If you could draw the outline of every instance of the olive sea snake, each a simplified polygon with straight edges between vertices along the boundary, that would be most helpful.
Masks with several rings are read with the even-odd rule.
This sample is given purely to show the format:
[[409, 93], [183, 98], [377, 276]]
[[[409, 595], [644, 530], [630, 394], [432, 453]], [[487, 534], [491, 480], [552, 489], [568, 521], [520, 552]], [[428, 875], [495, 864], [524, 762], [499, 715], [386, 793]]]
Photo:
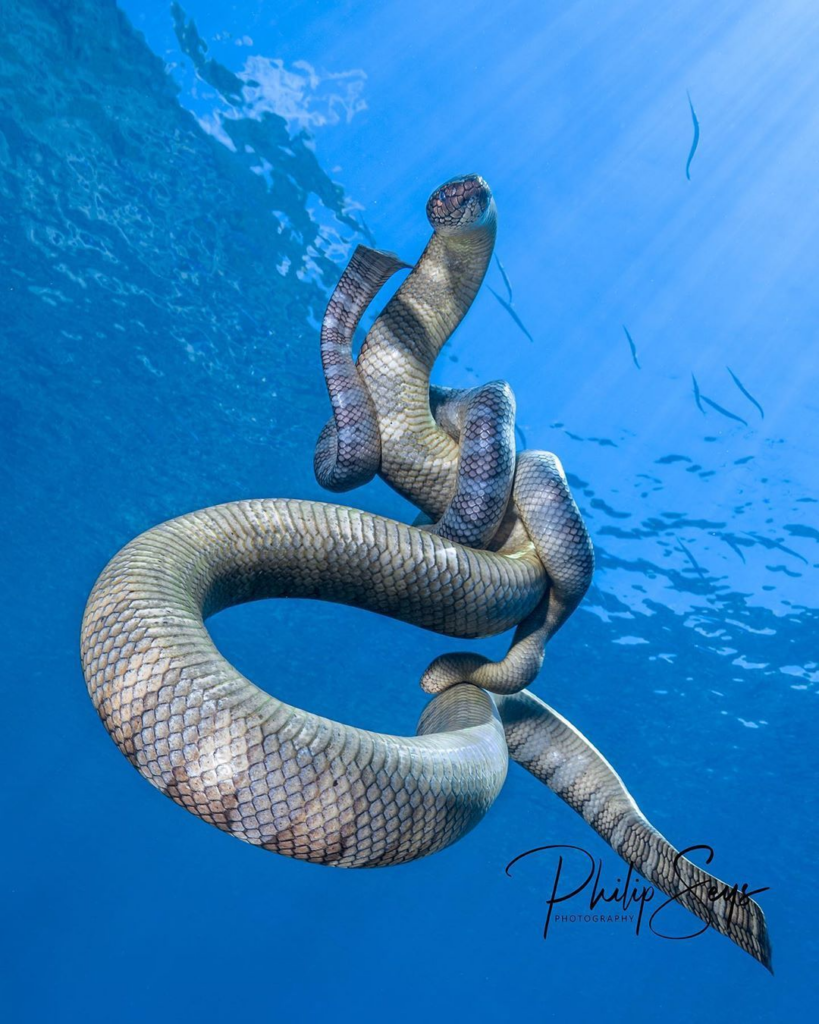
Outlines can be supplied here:
[[[769, 966], [770, 950], [763, 913], [754, 901], [708, 900], [707, 887], [723, 885], [684, 858], [646, 821], [611, 765], [576, 729], [526, 689], [542, 665], [545, 644], [575, 608], [589, 584], [593, 562], [591, 544], [557, 458], [547, 452], [514, 452], [514, 397], [504, 381], [465, 391], [430, 388], [429, 374], [438, 353], [470, 307], [485, 274], [494, 245], [496, 218], [493, 196], [482, 178], [468, 174], [436, 188], [426, 208], [434, 232], [423, 254], [369, 331], [357, 362], [351, 356], [353, 332], [375, 292], [402, 263], [391, 254], [359, 247], [330, 301], [322, 328], [321, 354], [334, 417], [321, 433], [314, 460], [318, 481], [335, 491], [363, 484], [376, 473], [421, 510], [413, 527], [337, 504], [281, 499], [239, 501], [194, 512], [155, 527], [128, 543], [103, 570], [89, 598], [82, 625], [81, 657], [88, 690], [107, 730], [126, 757], [155, 787], [203, 819], [254, 845], [304, 860], [349, 867], [399, 864], [437, 851], [459, 839], [480, 820], [502, 788], [510, 755], [566, 801], [643, 877]], [[203, 622], [208, 616], [243, 601], [286, 596], [344, 602], [455, 637], [487, 637], [517, 626], [508, 655], [498, 663], [470, 654], [444, 655], [428, 667], [421, 684], [435, 696], [421, 716], [415, 737], [389, 736], [338, 723], [281, 702], [246, 679], [218, 652]]]

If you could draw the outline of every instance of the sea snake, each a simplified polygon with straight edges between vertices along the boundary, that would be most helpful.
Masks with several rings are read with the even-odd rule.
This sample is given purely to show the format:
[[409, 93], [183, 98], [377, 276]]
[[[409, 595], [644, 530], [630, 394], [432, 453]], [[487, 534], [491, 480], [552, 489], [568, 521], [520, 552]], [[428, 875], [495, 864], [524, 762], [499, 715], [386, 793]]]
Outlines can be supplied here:
[[[333, 413], [316, 446], [315, 469], [319, 481], [336, 492], [360, 485], [376, 473], [419, 508], [420, 520], [412, 526], [337, 504], [287, 499], [244, 500], [209, 508], [157, 525], [131, 542], [105, 567], [90, 595], [82, 622], [81, 658], [90, 697], [117, 746], [150, 783], [201, 818], [251, 844], [307, 861], [349, 867], [395, 865], [438, 851], [459, 839], [480, 820], [502, 788], [510, 755], [572, 806], [637, 872], [767, 965], [770, 955], [763, 913], [751, 899], [738, 907], [705, 898], [703, 886], [722, 884], [684, 859], [675, 866], [676, 851], [645, 819], [610, 764], [576, 729], [526, 689], [541, 669], [545, 645], [577, 606], [592, 578], [593, 548], [557, 457], [547, 452], [514, 452], [514, 396], [505, 381], [463, 391], [429, 387], [434, 359], [471, 306], [491, 258], [496, 230], [495, 202], [483, 178], [468, 174], [436, 188], [426, 207], [433, 233], [422, 256], [371, 327], [355, 363], [350, 352], [355, 328], [378, 288], [404, 264], [391, 254], [359, 246], [339, 282], [321, 327], [321, 355]], [[387, 736], [335, 722], [279, 701], [242, 676], [216, 649], [203, 620], [237, 603], [272, 597], [302, 597], [347, 603], [458, 638], [487, 637], [517, 626], [508, 655], [497, 663], [469, 653], [440, 656], [425, 672], [421, 685], [436, 695], [423, 712], [414, 737]]]

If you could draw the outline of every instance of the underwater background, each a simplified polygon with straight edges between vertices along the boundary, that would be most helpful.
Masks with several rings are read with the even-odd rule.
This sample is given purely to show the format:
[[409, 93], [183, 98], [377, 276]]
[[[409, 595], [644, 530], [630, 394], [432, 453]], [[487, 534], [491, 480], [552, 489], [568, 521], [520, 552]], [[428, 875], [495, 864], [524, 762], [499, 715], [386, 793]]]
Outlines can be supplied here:
[[[0, 294], [4, 702], [2, 997], [9, 1021], [153, 1021], [232, 1018], [327, 1020], [783, 1021], [807, 1017], [818, 950], [815, 927], [817, 615], [817, 426], [819, 11], [808, 2], [575, 2], [478, 4], [183, 0], [22, 0], [0, 6]], [[192, 509], [250, 496], [331, 499], [313, 480], [312, 449], [329, 410], [318, 354], [318, 328], [328, 296], [355, 244], [367, 241], [415, 261], [430, 234], [423, 207], [436, 184], [473, 170], [487, 177], [499, 209], [498, 263], [435, 369], [435, 382], [458, 387], [504, 377], [516, 391], [520, 444], [560, 455], [596, 546], [598, 567], [587, 599], [551, 644], [535, 691], [583, 731], [613, 764], [652, 823], [678, 846], [711, 844], [717, 876], [758, 888], [773, 942], [775, 977], [716, 933], [677, 943], [619, 924], [580, 923], [542, 935], [549, 873], [533, 863], [505, 876], [511, 858], [545, 843], [577, 844], [602, 859], [608, 880], [625, 867], [572, 811], [516, 765], [489, 816], [458, 845], [418, 863], [382, 871], [339, 871], [268, 855], [203, 824], [148, 787], [108, 739], [87, 696], [78, 658], [80, 617], [91, 586], [107, 560], [139, 531]], [[374, 730], [411, 734], [425, 701], [417, 681], [431, 658], [464, 644], [336, 604], [276, 601], [229, 610], [208, 624], [222, 652], [245, 674], [286, 701]], [[414, 510], [377, 482], [341, 500], [406, 521]], [[508, 636], [473, 645], [498, 656]]]

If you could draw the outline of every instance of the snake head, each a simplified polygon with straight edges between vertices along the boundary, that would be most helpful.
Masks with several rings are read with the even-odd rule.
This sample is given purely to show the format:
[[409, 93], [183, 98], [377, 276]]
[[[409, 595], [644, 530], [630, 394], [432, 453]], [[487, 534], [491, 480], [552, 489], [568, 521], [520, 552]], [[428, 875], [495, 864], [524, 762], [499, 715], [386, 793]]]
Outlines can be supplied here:
[[491, 190], [483, 178], [478, 175], [471, 174], [456, 177], [449, 180], [435, 190], [428, 200], [426, 210], [429, 221], [436, 232], [443, 234], [453, 234], [482, 226], [492, 214], [494, 206]]

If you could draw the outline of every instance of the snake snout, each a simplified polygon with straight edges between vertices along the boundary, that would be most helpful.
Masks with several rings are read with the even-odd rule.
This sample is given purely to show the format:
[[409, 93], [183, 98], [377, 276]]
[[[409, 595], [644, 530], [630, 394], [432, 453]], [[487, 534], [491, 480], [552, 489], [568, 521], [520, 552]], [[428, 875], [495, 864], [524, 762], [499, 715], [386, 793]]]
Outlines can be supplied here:
[[431, 225], [438, 232], [449, 234], [479, 226], [483, 223], [492, 205], [492, 193], [488, 185], [481, 176], [475, 174], [456, 176], [434, 190], [427, 203], [427, 215]]

